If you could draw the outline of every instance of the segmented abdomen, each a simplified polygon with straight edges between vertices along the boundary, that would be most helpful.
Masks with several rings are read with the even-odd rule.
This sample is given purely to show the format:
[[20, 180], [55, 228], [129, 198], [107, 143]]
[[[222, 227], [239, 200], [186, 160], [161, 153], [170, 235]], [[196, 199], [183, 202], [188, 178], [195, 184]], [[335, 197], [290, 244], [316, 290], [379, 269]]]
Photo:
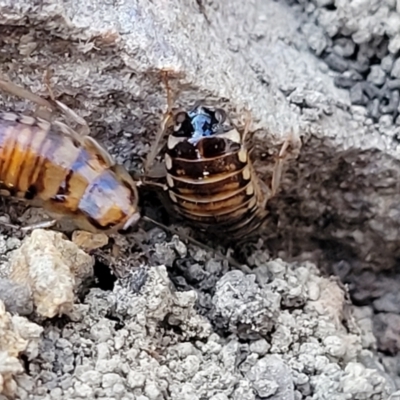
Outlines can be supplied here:
[[62, 215], [70, 214], [77, 218], [85, 218], [97, 229], [107, 229], [125, 219], [135, 211], [136, 199], [135, 194], [119, 181], [117, 176], [104, 165], [101, 160], [79, 143], [75, 142], [71, 137], [60, 132], [57, 126], [44, 120], [12, 113], [0, 112], [0, 178], [1, 190], [0, 194], [9, 195], [28, 200], [40, 200], [45, 208]]
[[228, 139], [222, 139], [214, 137], [208, 137], [200, 140], [190, 151], [187, 142], [180, 142], [172, 149], [168, 149], [165, 160], [167, 171], [167, 180], [169, 191], [169, 195], [177, 211], [191, 223], [214, 232], [229, 234], [229, 239], [242, 237], [254, 231], [262, 222], [260, 208], [261, 199], [247, 151], [237, 143], [226, 143]]

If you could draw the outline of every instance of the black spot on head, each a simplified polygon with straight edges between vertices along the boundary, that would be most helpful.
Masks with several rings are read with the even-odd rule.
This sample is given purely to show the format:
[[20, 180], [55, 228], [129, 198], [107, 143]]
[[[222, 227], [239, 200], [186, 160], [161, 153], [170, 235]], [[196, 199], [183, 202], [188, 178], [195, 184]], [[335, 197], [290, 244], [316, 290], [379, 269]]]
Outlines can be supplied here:
[[198, 154], [195, 147], [190, 143], [186, 141], [185, 141], [178, 143], [173, 149], [169, 150], [169, 155], [173, 158], [177, 157], [180, 158], [189, 160], [193, 160], [198, 158]]
[[209, 139], [203, 141], [202, 143], [203, 149], [203, 153], [206, 158], [210, 158], [219, 156], [225, 154], [226, 150], [226, 142], [224, 139], [220, 139], [220, 138], [215, 137], [213, 138], [207, 138]]
[[181, 113], [178, 114], [175, 120], [176, 124], [180, 126], [178, 130], [174, 131], [174, 136], [179, 138], [183, 137], [190, 138], [192, 137], [194, 131], [194, 127], [192, 126], [191, 119], [187, 113]]

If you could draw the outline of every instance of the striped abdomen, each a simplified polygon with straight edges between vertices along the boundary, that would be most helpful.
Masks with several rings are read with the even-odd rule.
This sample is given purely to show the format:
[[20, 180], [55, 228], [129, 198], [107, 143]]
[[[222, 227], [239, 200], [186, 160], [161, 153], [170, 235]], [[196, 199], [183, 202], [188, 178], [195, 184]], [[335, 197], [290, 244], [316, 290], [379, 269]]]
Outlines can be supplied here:
[[70, 136], [62, 132], [58, 126], [43, 120], [11, 113], [0, 113], [0, 174], [1, 194], [14, 196], [22, 199], [39, 201], [48, 211], [64, 216], [70, 216], [77, 226], [90, 231], [118, 229], [138, 219], [136, 186], [114, 171], [112, 167], [106, 163], [105, 159], [91, 147], [76, 141]]
[[255, 231], [261, 224], [265, 215], [262, 205], [262, 196], [246, 150], [240, 141], [238, 132], [231, 132], [224, 135], [203, 137], [197, 141], [192, 142], [186, 138], [176, 137], [172, 134], [169, 139], [167, 152], [165, 158], [169, 195], [177, 211], [190, 222], [195, 225], [229, 239], [240, 238]]

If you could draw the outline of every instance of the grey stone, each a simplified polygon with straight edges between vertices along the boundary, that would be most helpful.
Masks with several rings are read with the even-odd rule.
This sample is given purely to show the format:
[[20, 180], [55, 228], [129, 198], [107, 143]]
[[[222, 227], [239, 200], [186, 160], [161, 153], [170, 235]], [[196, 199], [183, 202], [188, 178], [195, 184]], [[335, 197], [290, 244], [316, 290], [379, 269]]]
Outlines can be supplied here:
[[371, 101], [368, 104], [367, 108], [369, 112], [369, 114], [375, 121], [379, 119], [381, 115], [380, 110], [380, 100], [377, 98], [376, 98]]
[[395, 78], [400, 78], [400, 59], [396, 59], [394, 63], [391, 72], [391, 76]]
[[358, 82], [363, 80], [363, 78], [361, 74], [354, 70], [348, 70], [337, 76], [335, 76], [334, 81], [335, 85], [342, 88], [350, 88], [356, 84]]
[[0, 300], [3, 301], [6, 308], [8, 312], [12, 313], [16, 313], [20, 315], [30, 315], [33, 311], [33, 302], [31, 289], [27, 286], [21, 285], [17, 283], [11, 281], [7, 279], [0, 278]]
[[369, 74], [367, 78], [368, 81], [378, 86], [382, 86], [385, 83], [386, 79], [386, 74], [384, 70], [378, 65], [373, 65], [375, 66], [371, 66], [371, 69]]
[[386, 294], [385, 294], [381, 297], [373, 302], [374, 308], [376, 311], [381, 312], [397, 313], [399, 308], [400, 300], [400, 293], [388, 293]]
[[317, 55], [321, 55], [324, 50], [328, 45], [328, 41], [323, 32], [322, 28], [318, 27], [315, 24], [311, 23], [309, 24], [305, 24], [302, 29], [307, 39], [307, 42], [309, 46]]
[[335, 70], [333, 71], [343, 72], [347, 70], [349, 65], [347, 61], [342, 57], [336, 54], [332, 53], [331, 53], [324, 59], [331, 69]]
[[214, 307], [213, 314], [214, 319], [218, 325], [226, 327], [232, 332], [237, 334], [243, 338], [256, 338], [260, 335], [266, 335], [273, 327], [273, 322], [276, 317], [276, 313], [280, 300], [280, 296], [267, 290], [261, 290], [256, 283], [254, 275], [245, 275], [240, 271], [231, 271], [224, 275], [224, 277], [218, 282], [213, 300]]
[[398, 32], [391, 40], [388, 48], [390, 52], [390, 53], [395, 54], [400, 50], [400, 35]]
[[395, 80], [391, 80], [387, 81], [387, 87], [390, 89], [400, 89], [400, 79], [393, 79]]
[[390, 73], [394, 62], [394, 58], [393, 55], [389, 54], [382, 59], [381, 63], [381, 67], [386, 73]]
[[386, 22], [386, 27], [385, 27], [387, 35], [391, 37], [392, 37], [397, 34], [400, 30], [400, 16], [399, 14], [395, 12], [391, 12], [389, 16], [385, 22]]
[[290, 400], [294, 399], [294, 387], [292, 378], [288, 367], [280, 357], [276, 355], [271, 355], [260, 359], [248, 373], [247, 375], [251, 381], [254, 389], [258, 396], [262, 398], [265, 397], [277, 398], [281, 399]]
[[264, 339], [260, 339], [250, 344], [250, 351], [259, 354], [257, 355], [263, 356], [267, 353], [270, 348], [270, 344]]
[[388, 93], [389, 97], [388, 100], [389, 100], [387, 105], [382, 105], [381, 103], [380, 110], [383, 115], [384, 114], [394, 114], [397, 110], [399, 105], [400, 97], [400, 91], [398, 90], [392, 90], [394, 91]]
[[349, 57], [353, 55], [355, 50], [355, 44], [351, 39], [347, 38], [339, 38], [334, 41], [333, 50], [335, 53], [342, 57]]
[[369, 99], [373, 99], [377, 98], [381, 99], [382, 95], [382, 91], [376, 86], [373, 84], [369, 82], [361, 82], [362, 85], [364, 93], [366, 94]]
[[362, 83], [357, 83], [351, 88], [350, 93], [350, 98], [352, 103], [356, 105], [363, 105], [367, 104], [367, 98], [364, 93], [364, 87]]

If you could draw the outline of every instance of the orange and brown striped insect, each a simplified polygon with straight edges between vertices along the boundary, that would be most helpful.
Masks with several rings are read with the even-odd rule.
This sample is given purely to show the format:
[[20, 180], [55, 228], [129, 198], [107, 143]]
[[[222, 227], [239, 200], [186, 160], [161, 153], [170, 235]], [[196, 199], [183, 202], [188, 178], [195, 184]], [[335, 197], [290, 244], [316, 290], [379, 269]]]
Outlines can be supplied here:
[[[166, 174], [167, 192], [172, 204], [172, 209], [192, 225], [205, 232], [209, 232], [229, 241], [240, 239], [247, 239], [258, 230], [267, 216], [266, 205], [269, 199], [275, 195], [278, 190], [283, 168], [283, 162], [291, 139], [285, 141], [278, 156], [273, 172], [271, 183], [269, 187], [259, 180], [254, 169], [245, 143], [250, 127], [250, 118], [248, 118], [242, 133], [230, 122], [224, 110], [216, 108], [212, 109], [197, 104], [189, 111], [183, 111], [173, 114], [172, 111], [170, 90], [166, 81], [168, 96], [168, 110], [156, 142], [167, 132], [167, 141], [164, 159]], [[156, 152], [156, 145], [145, 164], [145, 174], [154, 160]], [[172, 118], [172, 130], [168, 125]]]
[[[58, 121], [51, 122], [42, 118], [1, 111], [0, 116], [0, 195], [8, 195], [25, 200], [36, 206], [42, 206], [49, 214], [57, 219], [67, 218], [81, 229], [92, 232], [104, 231], [109, 232], [127, 228], [137, 222], [140, 218], [138, 207], [138, 195], [136, 184], [122, 166], [115, 164], [111, 157], [94, 139], [87, 135], [82, 135], [68, 126]], [[0, 78], [0, 88], [11, 94], [31, 100], [43, 107], [53, 109], [57, 107], [81, 124], [83, 120], [62, 103], [55, 100], [49, 101]]]

